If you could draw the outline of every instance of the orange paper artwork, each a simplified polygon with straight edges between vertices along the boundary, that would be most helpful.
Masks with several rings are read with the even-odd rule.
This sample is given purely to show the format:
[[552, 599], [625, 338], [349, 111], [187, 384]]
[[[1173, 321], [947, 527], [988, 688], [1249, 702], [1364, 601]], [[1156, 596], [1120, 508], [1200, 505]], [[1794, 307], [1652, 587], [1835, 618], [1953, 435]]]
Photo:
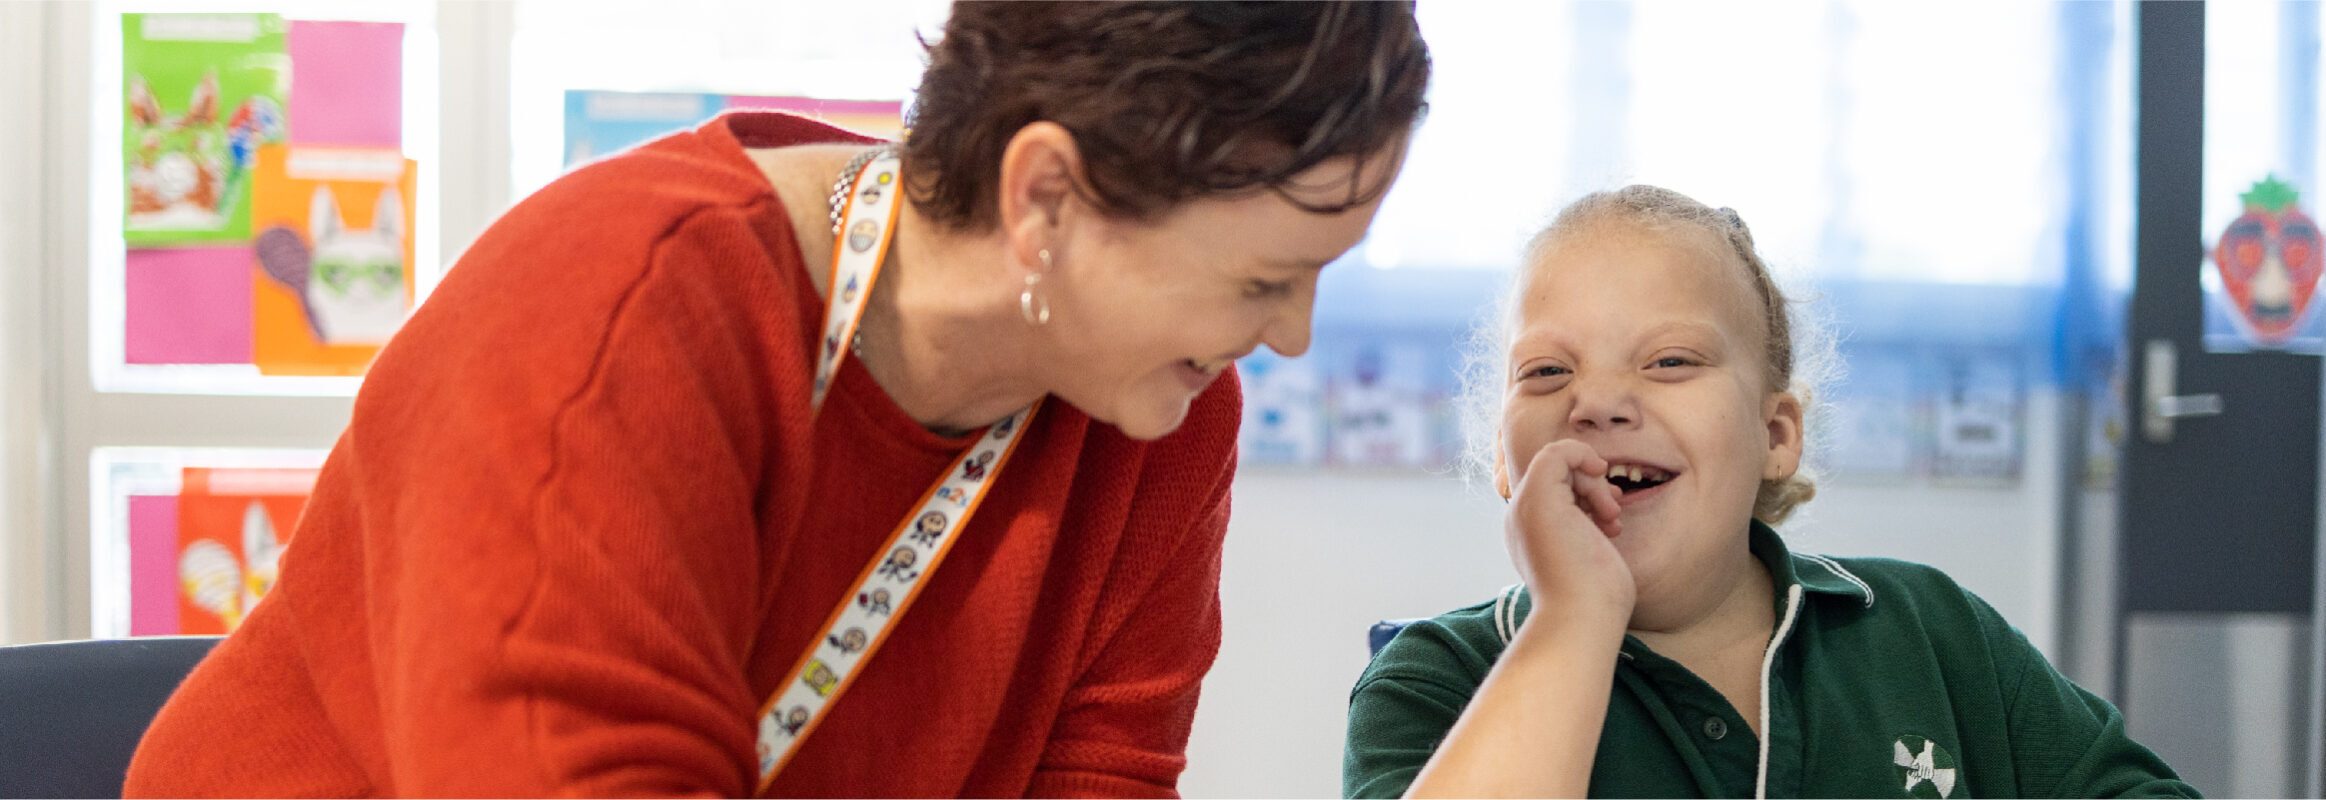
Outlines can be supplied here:
[[253, 360], [264, 375], [361, 375], [412, 309], [413, 296], [415, 164], [393, 150], [270, 146], [259, 149], [253, 205], [255, 277]]
[[191, 468], [184, 470], [178, 504], [179, 634], [224, 634], [236, 629], [275, 584], [281, 557], [317, 476], [317, 470], [285, 469], [219, 469]]

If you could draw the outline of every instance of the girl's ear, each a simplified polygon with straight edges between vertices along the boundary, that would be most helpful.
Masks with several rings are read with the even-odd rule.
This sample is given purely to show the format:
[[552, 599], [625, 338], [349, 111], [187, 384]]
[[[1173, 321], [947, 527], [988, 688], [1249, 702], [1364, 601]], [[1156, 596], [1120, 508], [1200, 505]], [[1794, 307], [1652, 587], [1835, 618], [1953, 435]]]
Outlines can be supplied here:
[[1805, 446], [1804, 409], [1801, 400], [1791, 391], [1772, 393], [1764, 404], [1764, 422], [1768, 436], [1768, 448], [1762, 476], [1763, 480], [1781, 480], [1792, 477], [1800, 468]]
[[1507, 458], [1502, 437], [1498, 432], [1494, 447], [1494, 460], [1492, 468], [1495, 488], [1498, 494], [1507, 501], [1513, 496], [1508, 468]]

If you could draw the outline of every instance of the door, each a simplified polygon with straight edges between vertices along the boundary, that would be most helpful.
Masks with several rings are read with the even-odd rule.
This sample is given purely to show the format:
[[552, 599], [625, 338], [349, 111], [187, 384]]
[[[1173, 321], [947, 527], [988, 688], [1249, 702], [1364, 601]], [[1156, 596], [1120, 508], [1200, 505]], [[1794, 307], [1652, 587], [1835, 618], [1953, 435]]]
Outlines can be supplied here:
[[2219, 796], [2291, 796], [2316, 789], [2307, 785], [2309, 682], [2318, 504], [2320, 371], [2315, 340], [2304, 338], [2300, 322], [2318, 322], [2302, 283], [2315, 287], [2320, 235], [2306, 214], [2326, 192], [2317, 169], [2318, 9], [2313, 3], [2142, 3], [2137, 6], [2136, 275], [2129, 319], [2128, 432], [2119, 509], [2115, 692], [2134, 737], [2153, 747], [2201, 791]]

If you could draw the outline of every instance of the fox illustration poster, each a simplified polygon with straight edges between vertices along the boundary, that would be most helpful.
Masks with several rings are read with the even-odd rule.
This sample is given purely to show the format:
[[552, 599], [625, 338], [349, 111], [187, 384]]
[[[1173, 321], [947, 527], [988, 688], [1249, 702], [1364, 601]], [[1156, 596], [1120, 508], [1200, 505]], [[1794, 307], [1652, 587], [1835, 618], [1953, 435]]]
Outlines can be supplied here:
[[254, 362], [265, 375], [360, 375], [411, 310], [414, 294], [414, 230], [415, 164], [392, 150], [271, 146], [259, 151], [254, 209]]
[[250, 236], [251, 178], [257, 148], [287, 137], [286, 101], [289, 78], [286, 24], [273, 14], [124, 14], [123, 23], [124, 236], [131, 247], [245, 241]]

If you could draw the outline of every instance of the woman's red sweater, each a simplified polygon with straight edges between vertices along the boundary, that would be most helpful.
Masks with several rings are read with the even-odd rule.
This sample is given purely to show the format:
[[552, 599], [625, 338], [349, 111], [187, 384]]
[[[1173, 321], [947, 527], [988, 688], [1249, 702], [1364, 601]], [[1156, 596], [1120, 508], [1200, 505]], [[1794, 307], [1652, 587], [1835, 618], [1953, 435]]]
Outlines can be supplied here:
[[[933, 435], [904, 414], [851, 359], [819, 418], [807, 410], [821, 300], [802, 262], [786, 212], [745, 148], [864, 139], [795, 116], [739, 112], [577, 170], [517, 205], [478, 239], [375, 364], [286, 553], [280, 583], [168, 702], [138, 750], [126, 788], [133, 795], [750, 795], [754, 789], [756, 715], [878, 548], [967, 441]], [[1176, 434], [1139, 443], [1059, 402], [1048, 404], [941, 569], [768, 793], [798, 796], [1173, 795], [1199, 690], [1219, 644], [1218, 582], [1240, 403], [1232, 373], [1202, 394]]]

